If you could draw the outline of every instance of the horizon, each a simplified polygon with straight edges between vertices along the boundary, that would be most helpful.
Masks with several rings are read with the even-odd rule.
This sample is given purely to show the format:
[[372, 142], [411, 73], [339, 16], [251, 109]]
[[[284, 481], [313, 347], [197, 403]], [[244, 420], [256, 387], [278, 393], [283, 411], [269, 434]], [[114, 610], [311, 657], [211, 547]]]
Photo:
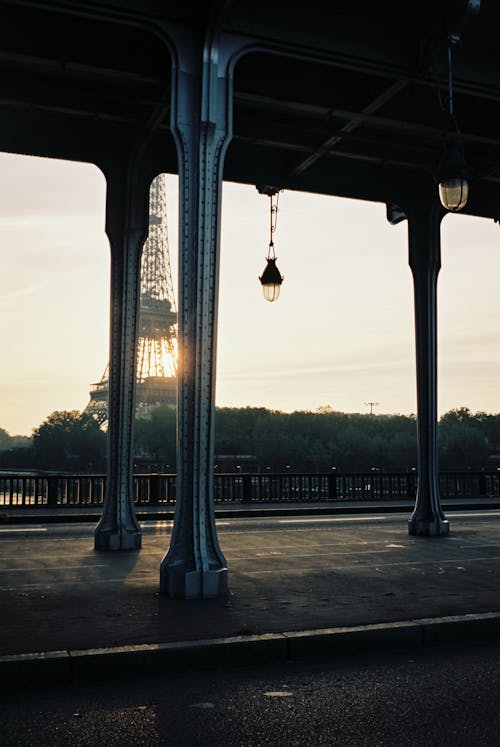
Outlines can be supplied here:
[[[262, 407], [283, 412], [314, 411], [327, 404], [335, 411], [362, 414], [367, 400], [381, 403], [374, 414], [415, 414], [416, 402], [412, 280], [407, 261], [407, 228], [404, 222], [395, 227], [387, 224], [384, 205], [289, 191], [282, 193], [275, 241], [278, 266], [285, 278], [279, 300], [272, 304], [264, 301], [258, 278], [264, 268], [268, 239], [268, 201], [253, 186], [223, 183], [216, 406], [220, 407]], [[94, 165], [2, 153], [0, 174], [5, 196], [0, 214], [0, 227], [4, 249], [0, 260], [4, 285], [0, 330], [6, 355], [0, 376], [3, 394], [0, 425], [13, 435], [29, 435], [53, 410], [83, 410], [88, 402], [90, 384], [99, 381], [107, 364], [109, 328], [109, 246], [104, 230], [105, 184], [102, 173]], [[493, 222], [456, 214], [445, 217], [442, 224], [442, 268], [438, 283], [438, 415], [459, 407], [493, 414], [499, 409], [500, 339], [500, 300], [496, 287], [500, 272], [499, 229]], [[172, 272], [176, 286], [178, 213], [177, 176], [167, 175], [167, 212]]]

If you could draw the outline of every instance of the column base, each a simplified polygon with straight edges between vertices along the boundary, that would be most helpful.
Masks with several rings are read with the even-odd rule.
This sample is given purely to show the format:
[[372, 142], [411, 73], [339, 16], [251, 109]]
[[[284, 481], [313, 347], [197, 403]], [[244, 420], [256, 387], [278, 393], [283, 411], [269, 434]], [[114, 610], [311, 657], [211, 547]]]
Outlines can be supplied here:
[[99, 531], [98, 529], [95, 533], [95, 550], [102, 551], [128, 551], [141, 549], [142, 543], [142, 531], [122, 532]]
[[410, 519], [408, 525], [409, 535], [414, 536], [444, 537], [449, 535], [450, 529], [448, 520], [439, 518], [430, 520], [422, 519]]
[[205, 599], [223, 596], [228, 592], [228, 572], [226, 568], [204, 571], [186, 571], [183, 567], [178, 568], [165, 566], [160, 566], [160, 593], [172, 598], [195, 599]]

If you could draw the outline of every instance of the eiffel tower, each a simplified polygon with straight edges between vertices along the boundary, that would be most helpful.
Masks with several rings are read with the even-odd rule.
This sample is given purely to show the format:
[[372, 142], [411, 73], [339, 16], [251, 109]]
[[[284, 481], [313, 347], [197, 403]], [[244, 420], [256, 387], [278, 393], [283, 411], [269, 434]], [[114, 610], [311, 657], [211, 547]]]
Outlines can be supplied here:
[[[155, 406], [166, 406], [175, 408], [177, 387], [177, 316], [170, 264], [166, 212], [166, 191], [164, 175], [159, 175], [151, 183], [149, 207], [149, 233], [143, 249], [141, 264], [140, 303], [139, 309], [136, 381], [136, 417], [147, 417]], [[101, 426], [105, 426], [108, 417], [109, 369], [107, 366], [101, 380], [90, 387], [90, 400], [84, 411], [95, 416]]]

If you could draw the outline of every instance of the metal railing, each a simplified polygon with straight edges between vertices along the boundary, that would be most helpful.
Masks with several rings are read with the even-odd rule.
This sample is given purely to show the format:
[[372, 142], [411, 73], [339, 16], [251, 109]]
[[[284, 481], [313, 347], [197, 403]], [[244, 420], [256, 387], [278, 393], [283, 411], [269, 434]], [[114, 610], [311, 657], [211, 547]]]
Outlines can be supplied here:
[[[216, 502], [275, 502], [368, 501], [415, 500], [417, 477], [416, 472], [402, 473], [369, 472], [365, 473], [332, 473], [323, 474], [272, 473], [252, 474], [214, 474], [214, 493]], [[94, 507], [103, 505], [106, 486], [106, 475], [45, 475], [0, 473], [0, 508], [19, 507]], [[500, 498], [500, 471], [488, 472], [463, 472], [443, 473], [439, 475], [440, 493], [442, 498]], [[176, 474], [136, 474], [133, 479], [136, 505], [170, 506], [176, 503]]]

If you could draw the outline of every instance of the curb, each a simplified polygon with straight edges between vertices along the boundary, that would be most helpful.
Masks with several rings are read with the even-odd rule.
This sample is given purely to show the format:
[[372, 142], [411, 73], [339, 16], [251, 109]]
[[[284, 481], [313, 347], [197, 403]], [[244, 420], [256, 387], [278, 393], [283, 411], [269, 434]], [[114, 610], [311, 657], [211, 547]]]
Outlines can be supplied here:
[[494, 612], [412, 620], [351, 627], [344, 627], [198, 640], [92, 649], [43, 652], [26, 654], [0, 656], [0, 680], [6, 687], [42, 684], [60, 685], [96, 678], [156, 673], [203, 666], [235, 666], [273, 661], [288, 662], [308, 657], [353, 654], [363, 652], [464, 642], [481, 641], [500, 637], [500, 612]]
[[[252, 507], [235, 509], [227, 508], [215, 508], [215, 518], [238, 518], [290, 516], [340, 515], [365, 513], [374, 514], [397, 513], [411, 512], [414, 508], [414, 504], [390, 503], [366, 506], [362, 504], [346, 506], [341, 504], [319, 507], [312, 505], [301, 507], [294, 507], [290, 505], [271, 508], [264, 508]], [[79, 513], [75, 508], [75, 513], [42, 515], [31, 514], [19, 515], [10, 515], [8, 521], [2, 525], [6, 527], [13, 524], [30, 524], [73, 523], [82, 522], [97, 523], [101, 517], [101, 513]], [[476, 510], [500, 510], [500, 501], [493, 500], [483, 501], [477, 501], [464, 504], [442, 502], [442, 506], [445, 511]], [[140, 522], [174, 520], [174, 510], [160, 510], [152, 512], [144, 512], [139, 509], [136, 513], [137, 518]]]

